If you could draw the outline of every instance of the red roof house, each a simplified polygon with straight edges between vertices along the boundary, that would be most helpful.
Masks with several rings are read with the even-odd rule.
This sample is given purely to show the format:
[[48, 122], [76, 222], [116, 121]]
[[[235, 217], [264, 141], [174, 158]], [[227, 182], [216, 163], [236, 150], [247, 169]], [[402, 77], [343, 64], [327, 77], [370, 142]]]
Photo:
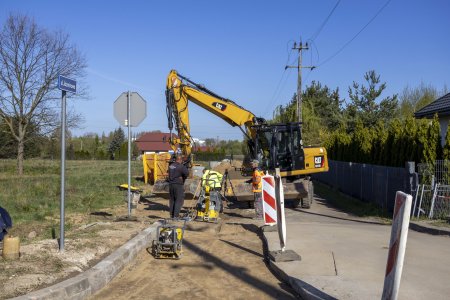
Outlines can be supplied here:
[[[169, 143], [170, 133], [162, 133], [150, 132], [144, 134], [138, 138], [135, 142], [138, 148], [141, 153], [150, 152], [167, 152], [172, 149]], [[177, 135], [173, 135], [174, 138], [177, 138]]]

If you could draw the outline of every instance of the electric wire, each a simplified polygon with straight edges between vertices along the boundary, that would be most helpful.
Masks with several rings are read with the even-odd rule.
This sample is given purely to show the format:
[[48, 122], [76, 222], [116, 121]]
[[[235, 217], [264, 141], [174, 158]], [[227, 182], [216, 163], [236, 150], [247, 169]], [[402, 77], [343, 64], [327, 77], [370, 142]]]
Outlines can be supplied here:
[[332, 15], [341, 1], [342, 0], [338, 0], [335, 5], [332, 9], [328, 15], [322, 23], [320, 27], [316, 31], [310, 38], [310, 40], [314, 41], [319, 35]]
[[[273, 94], [264, 111], [263, 116], [265, 116], [268, 112], [272, 106], [271, 104], [272, 104], [274, 100], [278, 95], [281, 91], [280, 89], [283, 81], [283, 86], [284, 86], [283, 78], [285, 80], [286, 80], [285, 76], [287, 73], [285, 68], [278, 82]], [[293, 49], [290, 47], [289, 46], [291, 42], [294, 42], [294, 40], [289, 40], [286, 45], [287, 56], [286, 65], [290, 64], [289, 63], [290, 57]]]
[[337, 51], [332, 55], [319, 64], [317, 67], [320, 67], [327, 63], [339, 54], [365, 30], [387, 6], [392, 0], [389, 0], [385, 2], [385, 3], [376, 13], [357, 33], [347, 42]]

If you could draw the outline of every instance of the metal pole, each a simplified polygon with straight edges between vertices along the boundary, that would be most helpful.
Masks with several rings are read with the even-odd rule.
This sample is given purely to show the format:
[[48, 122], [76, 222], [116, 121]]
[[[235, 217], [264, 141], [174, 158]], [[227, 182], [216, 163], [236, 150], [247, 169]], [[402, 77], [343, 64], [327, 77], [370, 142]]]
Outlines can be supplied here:
[[65, 142], [66, 120], [66, 91], [62, 91], [61, 114], [61, 180], [60, 203], [60, 239], [59, 248], [60, 252], [64, 251], [64, 233], [65, 227], [64, 229], [65, 223], [65, 147]]
[[312, 66], [306, 67], [301, 65], [302, 63], [302, 49], [309, 50], [308, 43], [304, 46], [303, 45], [301, 41], [300, 40], [299, 47], [295, 42], [294, 45], [293, 50], [298, 50], [299, 54], [298, 61], [298, 65], [296, 66], [286, 66], [285, 69], [290, 68], [297, 68], [298, 70], [297, 94], [297, 102], [296, 111], [297, 117], [299, 122], [302, 122], [302, 99], [301, 88], [302, 82], [301, 73], [301, 69], [304, 68], [314, 69], [314, 66]]
[[302, 95], [301, 88], [302, 80], [301, 76], [302, 56], [302, 42], [300, 42], [299, 52], [298, 59], [298, 75], [297, 94], [297, 110], [298, 122], [302, 122]]
[[130, 123], [131, 115], [131, 94], [129, 90], [128, 92], [127, 102], [128, 106], [127, 113], [127, 117], [128, 123], [127, 121], [128, 129], [128, 217], [132, 216], [131, 215], [131, 127]]

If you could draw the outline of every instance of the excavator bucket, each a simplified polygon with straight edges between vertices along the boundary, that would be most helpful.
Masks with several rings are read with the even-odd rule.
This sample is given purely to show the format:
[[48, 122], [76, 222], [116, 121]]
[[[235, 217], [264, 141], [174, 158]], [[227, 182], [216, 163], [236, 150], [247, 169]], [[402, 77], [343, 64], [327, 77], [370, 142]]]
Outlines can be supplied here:
[[[246, 180], [235, 180], [231, 179], [231, 183], [233, 184], [233, 190], [227, 189], [225, 195], [230, 198], [233, 198], [237, 201], [254, 201], [253, 196], [254, 197], [251, 183], [247, 183]], [[283, 183], [284, 197], [288, 200], [294, 200], [304, 198], [308, 196], [307, 188], [305, 187], [306, 181], [300, 181], [298, 182], [291, 182]]]

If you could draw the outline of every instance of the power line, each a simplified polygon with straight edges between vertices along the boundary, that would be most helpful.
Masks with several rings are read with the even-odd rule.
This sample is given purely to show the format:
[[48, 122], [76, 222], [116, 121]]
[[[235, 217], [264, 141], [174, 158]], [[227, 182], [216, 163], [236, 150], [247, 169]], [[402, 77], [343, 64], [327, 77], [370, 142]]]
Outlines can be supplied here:
[[[283, 79], [287, 80], [287, 76], [285, 79], [286, 72], [287, 73], [285, 68], [280, 78], [272, 96], [269, 101], [263, 114], [263, 116], [266, 115], [271, 106], [272, 103], [276, 97], [276, 96], [283, 90], [279, 88], [282, 86], [282, 81], [283, 83], [283, 87], [284, 85]], [[294, 40], [290, 40], [286, 43], [287, 59], [286, 64], [290, 63], [289, 62], [292, 51], [293, 50], [289, 47], [289, 43], [294, 42], [296, 42]]]
[[335, 5], [330, 12], [326, 18], [322, 23], [321, 25], [315, 33], [311, 36], [310, 40], [314, 41], [318, 36], [321, 32], [324, 27], [337, 7], [341, 1], [342, 0], [338, 0]]
[[332, 55], [317, 66], [320, 67], [322, 66], [331, 60], [335, 57], [341, 52], [354, 40], [372, 23], [375, 19], [384, 9], [391, 1], [392, 0], [388, 0], [366, 24], [347, 42], [337, 51]]

